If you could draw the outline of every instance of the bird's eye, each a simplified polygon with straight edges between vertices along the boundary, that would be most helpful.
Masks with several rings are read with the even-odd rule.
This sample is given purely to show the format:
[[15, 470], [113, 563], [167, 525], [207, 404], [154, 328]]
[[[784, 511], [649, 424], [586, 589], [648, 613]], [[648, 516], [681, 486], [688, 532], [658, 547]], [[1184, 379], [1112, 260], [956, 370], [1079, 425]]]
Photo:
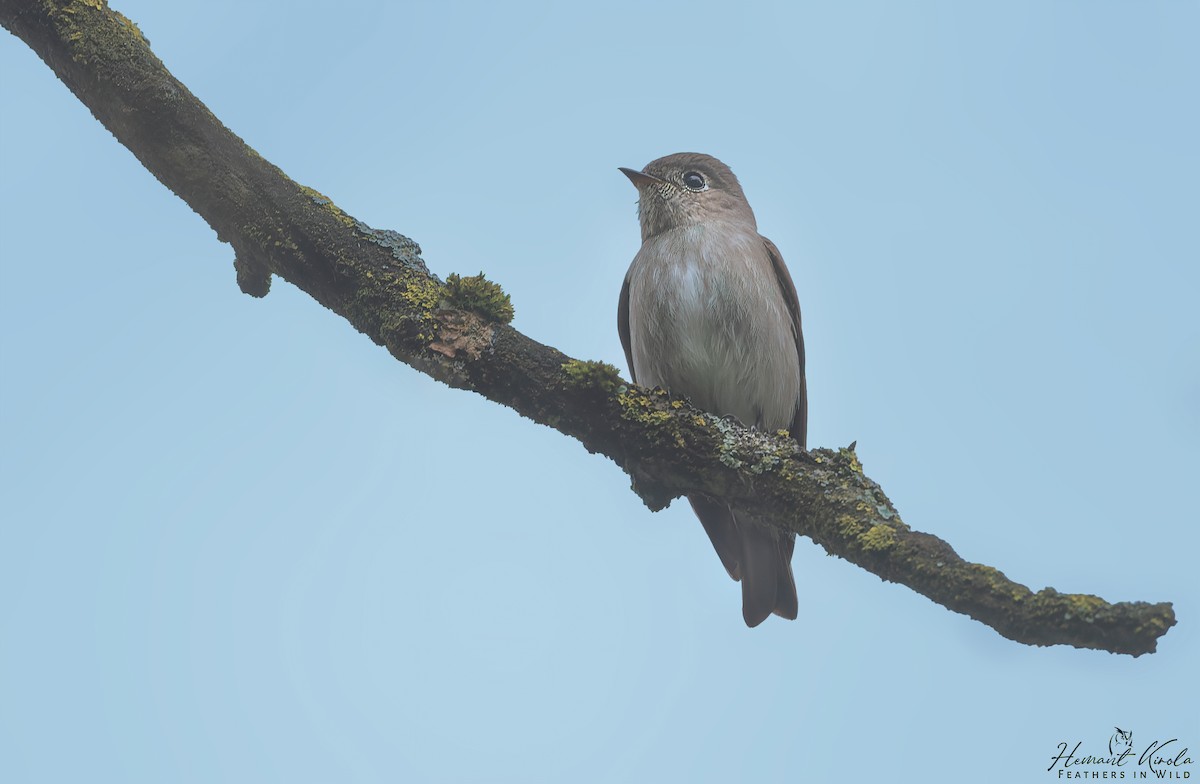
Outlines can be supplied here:
[[700, 173], [693, 171], [688, 171], [683, 176], [683, 184], [690, 190], [696, 192], [702, 191], [706, 189], [707, 185], [705, 178]]

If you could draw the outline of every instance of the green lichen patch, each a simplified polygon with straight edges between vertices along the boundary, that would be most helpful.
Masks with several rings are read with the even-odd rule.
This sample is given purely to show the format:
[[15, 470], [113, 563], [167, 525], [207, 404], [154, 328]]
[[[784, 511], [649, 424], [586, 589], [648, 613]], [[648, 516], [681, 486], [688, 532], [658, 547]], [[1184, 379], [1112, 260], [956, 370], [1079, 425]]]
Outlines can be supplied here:
[[595, 388], [607, 394], [617, 389], [622, 383], [618, 369], [614, 366], [608, 363], [597, 361], [588, 361], [572, 360], [563, 364], [562, 367], [568, 386], [579, 388]]
[[868, 552], [888, 550], [896, 544], [895, 530], [890, 526], [883, 524], [877, 524], [858, 536], [858, 540], [863, 550]]
[[642, 424], [659, 426], [670, 422], [673, 418], [670, 412], [658, 408], [651, 396], [644, 393], [635, 388], [626, 387], [616, 396], [621, 408], [621, 415], [624, 419]]
[[509, 295], [503, 291], [500, 285], [488, 280], [482, 272], [475, 276], [463, 277], [455, 273], [448, 275], [446, 283], [446, 293], [449, 300], [455, 307], [465, 310], [469, 310], [496, 322], [504, 324], [511, 322], [514, 316], [514, 309]]
[[1064, 617], [1069, 620], [1073, 617], [1077, 617], [1089, 623], [1093, 622], [1098, 612], [1111, 606], [1099, 597], [1092, 595], [1076, 594], [1059, 595], [1060, 600], [1065, 599], [1068, 607]]
[[795, 450], [795, 442], [791, 441], [782, 442], [770, 434], [738, 426], [736, 422], [726, 418], [708, 417], [710, 424], [720, 435], [721, 439], [718, 449], [717, 457], [725, 465], [735, 469], [744, 469], [755, 475], [760, 475], [778, 468]]
[[410, 306], [422, 312], [431, 313], [440, 301], [442, 292], [435, 281], [426, 278], [414, 277], [404, 281], [401, 297]]
[[725, 465], [734, 469], [742, 468], [744, 462], [739, 455], [737, 434], [731, 422], [721, 418], [713, 418], [713, 426], [721, 436], [721, 441], [718, 453], [719, 460]]
[[[669, 395], [662, 389], [648, 390], [634, 386], [622, 385], [617, 387], [616, 400], [619, 406], [621, 418], [644, 427], [647, 435], [661, 444], [668, 444], [681, 449], [688, 445], [683, 436], [682, 418], [676, 416], [671, 409]], [[646, 486], [644, 477], [637, 481], [638, 486], [644, 490]], [[639, 494], [646, 500], [646, 496], [639, 490]], [[669, 496], [664, 503], [669, 502]]]
[[438, 328], [433, 314], [443, 297], [442, 287], [435, 280], [419, 275], [394, 271], [382, 274], [369, 273], [363, 277], [368, 284], [358, 288], [345, 315], [352, 324], [368, 334], [379, 334], [382, 342], [390, 345], [392, 341], [411, 339], [424, 342], [437, 338]]
[[1135, 631], [1136, 634], [1149, 636], [1155, 638], [1162, 636], [1174, 624], [1173, 615], [1170, 623], [1163, 616], [1155, 615], [1150, 617], [1138, 625]]
[[369, 241], [386, 249], [391, 253], [392, 258], [409, 268], [418, 271], [422, 277], [433, 277], [421, 256], [420, 246], [413, 240], [393, 230], [383, 229], [375, 229], [363, 222], [348, 216], [335, 206], [330, 205], [340, 220], [342, 215], [349, 220], [353, 227]]
[[843, 537], [852, 538], [856, 538], [862, 534], [865, 526], [854, 517], [848, 514], [843, 514], [837, 517], [837, 527], [838, 531]]
[[56, 9], [65, 14], [74, 14], [79, 12], [79, 6], [87, 7], [99, 10], [103, 10], [107, 5], [105, 0], [75, 0], [59, 7], [57, 4], [49, 2], [43, 2], [43, 6], [53, 13]]
[[[970, 563], [963, 566], [967, 575], [971, 576], [972, 580], [976, 578], [982, 578], [986, 583], [988, 591], [995, 595], [1003, 596], [1015, 603], [1019, 603], [1034, 596], [1033, 592], [1024, 586], [1013, 582], [999, 569], [987, 565]], [[1062, 598], [1053, 589], [1049, 589], [1055, 598]]]
[[339, 223], [348, 228], [355, 228], [358, 222], [340, 208], [327, 196], [313, 188], [299, 184], [298, 188], [301, 194], [315, 205], [322, 208], [333, 216]]

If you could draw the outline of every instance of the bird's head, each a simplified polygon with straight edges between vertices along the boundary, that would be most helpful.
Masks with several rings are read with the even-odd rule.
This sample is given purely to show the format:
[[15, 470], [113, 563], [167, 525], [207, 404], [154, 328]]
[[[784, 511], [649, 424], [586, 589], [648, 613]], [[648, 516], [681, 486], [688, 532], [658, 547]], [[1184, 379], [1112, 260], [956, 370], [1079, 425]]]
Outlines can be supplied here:
[[720, 221], [755, 224], [754, 216], [737, 179], [729, 167], [714, 157], [698, 153], [677, 153], [654, 160], [639, 171], [622, 167], [622, 171], [639, 190], [638, 208], [643, 241], [673, 228], [707, 222]]

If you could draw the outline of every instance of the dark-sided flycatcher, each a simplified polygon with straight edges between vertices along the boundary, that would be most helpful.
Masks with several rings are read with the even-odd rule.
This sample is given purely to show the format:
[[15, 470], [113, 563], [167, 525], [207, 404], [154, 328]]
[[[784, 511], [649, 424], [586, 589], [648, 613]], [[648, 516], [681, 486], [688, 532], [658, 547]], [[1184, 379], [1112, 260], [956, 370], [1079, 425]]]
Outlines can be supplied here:
[[[642, 244], [626, 275], [619, 298], [618, 329], [633, 380], [642, 386], [659, 387], [689, 398], [695, 406], [720, 416], [733, 416], [746, 425], [769, 431], [785, 429], [804, 447], [807, 412], [804, 351], [799, 303], [795, 287], [777, 246], [758, 233], [755, 217], [733, 172], [723, 162], [704, 154], [678, 153], [652, 161], [643, 170], [621, 169], [637, 188]], [[797, 618], [797, 596], [791, 566], [795, 535], [735, 513], [723, 501], [694, 494], [688, 498], [731, 578], [741, 581], [744, 621], [753, 628], [772, 613], [790, 619]]]

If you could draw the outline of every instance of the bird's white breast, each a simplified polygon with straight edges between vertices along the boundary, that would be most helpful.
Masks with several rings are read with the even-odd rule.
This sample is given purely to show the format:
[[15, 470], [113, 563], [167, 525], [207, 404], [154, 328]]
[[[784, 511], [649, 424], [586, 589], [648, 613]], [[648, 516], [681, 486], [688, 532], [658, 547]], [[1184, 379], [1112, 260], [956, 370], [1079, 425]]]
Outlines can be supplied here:
[[763, 240], [753, 228], [729, 223], [703, 223], [676, 228], [645, 240], [629, 271], [630, 299], [629, 319], [631, 350], [637, 382], [646, 386], [660, 386], [690, 398], [695, 405], [718, 415], [734, 415], [745, 424], [770, 429], [790, 427], [800, 396], [800, 368], [792, 321]]

